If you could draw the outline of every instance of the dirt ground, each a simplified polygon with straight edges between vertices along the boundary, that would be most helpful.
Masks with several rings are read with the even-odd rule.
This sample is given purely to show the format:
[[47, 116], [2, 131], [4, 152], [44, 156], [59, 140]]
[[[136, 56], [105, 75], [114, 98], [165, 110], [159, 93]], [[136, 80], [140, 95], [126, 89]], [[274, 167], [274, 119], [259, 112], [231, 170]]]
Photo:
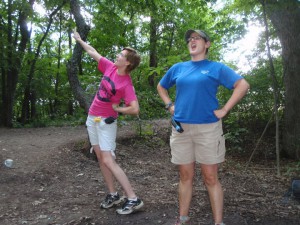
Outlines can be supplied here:
[[[177, 168], [170, 163], [170, 151], [168, 142], [170, 129], [168, 121], [155, 121], [145, 125], [141, 130], [138, 124], [126, 124], [119, 127], [117, 141], [117, 161], [126, 172], [138, 196], [143, 199], [145, 205], [143, 209], [131, 215], [118, 215], [114, 209], [105, 210], [100, 208], [99, 204], [106, 194], [106, 189], [94, 155], [89, 153], [89, 148], [85, 126], [11, 129], [0, 128], [0, 225], [34, 224], [77, 225], [125, 225], [129, 224], [142, 225], [173, 225], [178, 211], [177, 197], [178, 179]], [[226, 162], [220, 168], [220, 179], [224, 189], [225, 200], [224, 221], [227, 225], [300, 225], [300, 202], [293, 198], [283, 198], [290, 184], [290, 178], [286, 176], [276, 177], [275, 162], [261, 160], [245, 171], [246, 160], [228, 155]], [[199, 225], [206, 225], [213, 224], [207, 193], [201, 179], [200, 173], [197, 169], [194, 187], [194, 194], [191, 209], [192, 224]], [[8, 158], [14, 159], [13, 169], [5, 167], [3, 161]], [[121, 188], [119, 192], [123, 194]]]

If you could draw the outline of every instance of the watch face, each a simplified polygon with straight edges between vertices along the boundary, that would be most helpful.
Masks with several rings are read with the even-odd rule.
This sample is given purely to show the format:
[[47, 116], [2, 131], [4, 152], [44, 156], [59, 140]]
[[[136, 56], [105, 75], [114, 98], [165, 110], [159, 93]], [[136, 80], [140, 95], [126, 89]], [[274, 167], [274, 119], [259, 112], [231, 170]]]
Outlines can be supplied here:
[[171, 102], [167, 104], [166, 104], [165, 108], [168, 109], [174, 104]]

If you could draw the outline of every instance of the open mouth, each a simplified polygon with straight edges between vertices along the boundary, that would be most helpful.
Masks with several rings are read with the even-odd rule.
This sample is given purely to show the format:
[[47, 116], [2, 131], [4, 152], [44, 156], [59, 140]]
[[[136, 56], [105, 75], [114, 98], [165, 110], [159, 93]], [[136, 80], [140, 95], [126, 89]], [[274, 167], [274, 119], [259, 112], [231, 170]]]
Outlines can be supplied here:
[[197, 46], [195, 45], [197, 44], [191, 44], [191, 50], [195, 50]]

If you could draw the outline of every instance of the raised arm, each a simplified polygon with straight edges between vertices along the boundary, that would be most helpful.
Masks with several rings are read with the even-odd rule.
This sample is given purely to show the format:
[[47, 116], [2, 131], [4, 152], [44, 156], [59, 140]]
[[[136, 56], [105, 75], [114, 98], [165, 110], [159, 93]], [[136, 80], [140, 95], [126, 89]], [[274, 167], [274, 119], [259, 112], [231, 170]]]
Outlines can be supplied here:
[[79, 33], [74, 30], [73, 35], [73, 37], [82, 47], [95, 61], [99, 62], [99, 61], [102, 56], [91, 46], [82, 40], [79, 34]]

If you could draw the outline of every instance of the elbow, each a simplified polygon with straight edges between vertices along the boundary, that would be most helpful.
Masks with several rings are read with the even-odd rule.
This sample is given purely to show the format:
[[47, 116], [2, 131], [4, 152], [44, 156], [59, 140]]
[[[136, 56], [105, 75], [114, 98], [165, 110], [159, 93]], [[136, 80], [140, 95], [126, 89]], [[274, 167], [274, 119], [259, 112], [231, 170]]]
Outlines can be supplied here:
[[138, 115], [140, 110], [139, 107], [138, 101], [132, 101], [128, 107], [127, 106], [126, 112], [123, 113], [127, 114], [125, 113], [132, 115]]
[[245, 80], [245, 84], [246, 94], [250, 89], [250, 84], [246, 81]]
[[250, 89], [250, 85], [244, 78], [243, 80], [244, 86], [248, 89]]
[[136, 106], [132, 107], [130, 114], [133, 115], [137, 116], [138, 114], [139, 116], [140, 109], [138, 105], [134, 105]]
[[236, 88], [237, 88], [242, 91], [246, 93], [249, 91], [250, 87], [249, 83], [244, 79], [240, 79], [242, 80], [238, 81], [235, 87]]
[[167, 94], [167, 90], [162, 86], [161, 86], [159, 82], [157, 86], [157, 91], [160, 97], [161, 97]]
[[162, 87], [159, 82], [157, 85], [157, 91], [160, 92], [162, 88]]
[[136, 108], [132, 111], [132, 115], [136, 115], [135, 116], [139, 115], [140, 110], [138, 109], [140, 108]]

